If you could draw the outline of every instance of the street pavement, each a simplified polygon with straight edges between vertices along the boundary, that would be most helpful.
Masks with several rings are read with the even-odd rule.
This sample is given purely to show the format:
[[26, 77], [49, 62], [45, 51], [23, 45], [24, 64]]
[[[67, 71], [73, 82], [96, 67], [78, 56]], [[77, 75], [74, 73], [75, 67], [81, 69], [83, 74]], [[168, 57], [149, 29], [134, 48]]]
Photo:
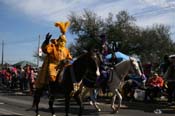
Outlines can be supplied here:
[[[175, 114], [175, 107], [173, 106], [167, 106], [165, 102], [161, 103], [146, 103], [138, 101], [128, 102], [123, 102], [122, 108], [120, 109], [119, 113], [115, 114], [111, 114], [112, 110], [110, 108], [110, 99], [106, 98], [101, 98], [99, 99], [101, 110], [102, 108], [102, 112], [97, 112], [94, 107], [90, 105], [88, 100], [87, 99], [84, 103], [85, 109], [83, 112], [83, 116], [137, 116], [135, 115], [142, 116], [156, 116], [160, 114], [154, 114], [154, 110], [158, 108], [159, 109], [163, 112], [159, 115], [166, 116], [174, 116]], [[35, 116], [35, 113], [33, 109], [30, 109], [32, 104], [32, 96], [30, 96], [20, 92], [16, 92], [12, 91], [8, 92], [1, 90], [0, 91], [0, 116]], [[51, 115], [48, 108], [48, 99], [45, 95], [41, 100], [40, 105], [40, 112], [41, 116], [51, 116]], [[54, 106], [56, 113], [57, 116], [64, 116], [64, 98], [62, 97], [57, 99]], [[78, 107], [74, 101], [72, 99], [71, 104], [70, 116], [76, 116], [78, 112]]]

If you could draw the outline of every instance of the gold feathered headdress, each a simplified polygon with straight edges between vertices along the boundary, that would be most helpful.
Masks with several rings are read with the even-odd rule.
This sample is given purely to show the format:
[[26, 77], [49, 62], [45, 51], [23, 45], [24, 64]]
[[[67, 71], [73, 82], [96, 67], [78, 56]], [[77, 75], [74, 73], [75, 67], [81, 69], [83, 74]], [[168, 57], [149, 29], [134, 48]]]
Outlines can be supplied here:
[[70, 22], [64, 22], [66, 23], [62, 22], [56, 22], [55, 25], [57, 27], [59, 27], [62, 34], [62, 35], [58, 38], [63, 40], [66, 41], [66, 37], [65, 34], [70, 24]]

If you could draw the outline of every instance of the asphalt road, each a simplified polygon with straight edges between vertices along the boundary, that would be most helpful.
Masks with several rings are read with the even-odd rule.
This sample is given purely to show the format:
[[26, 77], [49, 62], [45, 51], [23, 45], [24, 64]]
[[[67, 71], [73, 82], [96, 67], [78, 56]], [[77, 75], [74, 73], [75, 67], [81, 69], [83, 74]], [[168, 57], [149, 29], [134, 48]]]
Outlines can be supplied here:
[[[162, 112], [163, 113], [159, 115], [166, 116], [174, 116], [175, 114], [175, 107], [173, 106], [170, 107], [168, 106], [164, 103], [150, 103], [146, 104], [142, 102], [123, 102], [122, 108], [121, 109], [119, 113], [115, 114], [111, 114], [111, 111], [109, 103], [109, 99], [105, 98], [104, 98], [99, 99], [101, 103], [100, 106], [102, 110], [102, 112], [98, 112], [90, 105], [88, 101], [84, 102], [85, 108], [84, 113], [83, 111], [83, 116], [137, 116], [135, 115], [142, 116], [156, 116], [159, 114], [155, 114], [154, 111], [156, 108], [160, 108]], [[35, 114], [34, 110], [28, 109], [31, 107], [32, 101], [32, 96], [30, 96], [18, 93], [12, 92], [7, 92], [1, 91], [0, 94], [0, 116], [35, 116]], [[51, 116], [51, 115], [48, 108], [48, 101], [47, 97], [43, 97], [41, 100], [40, 105], [40, 112], [41, 116]], [[57, 116], [64, 116], [64, 98], [58, 98], [56, 101], [54, 106], [56, 113]], [[72, 99], [71, 106], [70, 116], [76, 116], [78, 112], [78, 108], [75, 102]]]

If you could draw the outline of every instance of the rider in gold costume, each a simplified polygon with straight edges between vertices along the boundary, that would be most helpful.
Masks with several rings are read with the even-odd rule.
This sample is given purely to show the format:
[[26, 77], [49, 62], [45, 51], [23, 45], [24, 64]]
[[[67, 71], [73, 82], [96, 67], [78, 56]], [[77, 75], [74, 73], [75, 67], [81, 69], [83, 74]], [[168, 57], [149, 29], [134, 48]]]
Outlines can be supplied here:
[[42, 50], [46, 55], [45, 59], [44, 60], [43, 64], [39, 73], [38, 78], [36, 82], [36, 88], [41, 88], [48, 84], [49, 82], [53, 82], [57, 81], [61, 82], [62, 73], [65, 66], [68, 65], [70, 60], [72, 60], [72, 56], [71, 56], [69, 51], [66, 47], [66, 42], [67, 42], [66, 38], [65, 33], [70, 24], [69, 22], [56, 22], [55, 25], [57, 27], [59, 27], [62, 34], [58, 39], [51, 39], [51, 36], [49, 32], [46, 36], [46, 38], [42, 45]]

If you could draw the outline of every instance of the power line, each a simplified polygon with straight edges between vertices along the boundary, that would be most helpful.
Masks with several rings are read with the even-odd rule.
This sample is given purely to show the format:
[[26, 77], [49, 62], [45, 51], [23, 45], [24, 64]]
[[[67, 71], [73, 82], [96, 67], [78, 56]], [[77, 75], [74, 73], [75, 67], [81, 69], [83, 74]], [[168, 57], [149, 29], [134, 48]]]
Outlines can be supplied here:
[[28, 41], [24, 40], [20, 40], [22, 41], [17, 41], [5, 42], [6, 45], [11, 45], [11, 44], [15, 45], [20, 44], [24, 44], [27, 43], [25, 44], [29, 43], [33, 43], [33, 42], [37, 43], [37, 41], [35, 40], [30, 40]]
[[[168, 7], [167, 5], [167, 7], [156, 9], [149, 9], [139, 12], [137, 12], [130, 15], [132, 15], [138, 17], [146, 15], [149, 15], [151, 13], [152, 16], [154, 13], [160, 13], [158, 15], [166, 13], [166, 11], [170, 10], [175, 9], [175, 6]], [[161, 12], [162, 12], [162, 13], [161, 14]]]

